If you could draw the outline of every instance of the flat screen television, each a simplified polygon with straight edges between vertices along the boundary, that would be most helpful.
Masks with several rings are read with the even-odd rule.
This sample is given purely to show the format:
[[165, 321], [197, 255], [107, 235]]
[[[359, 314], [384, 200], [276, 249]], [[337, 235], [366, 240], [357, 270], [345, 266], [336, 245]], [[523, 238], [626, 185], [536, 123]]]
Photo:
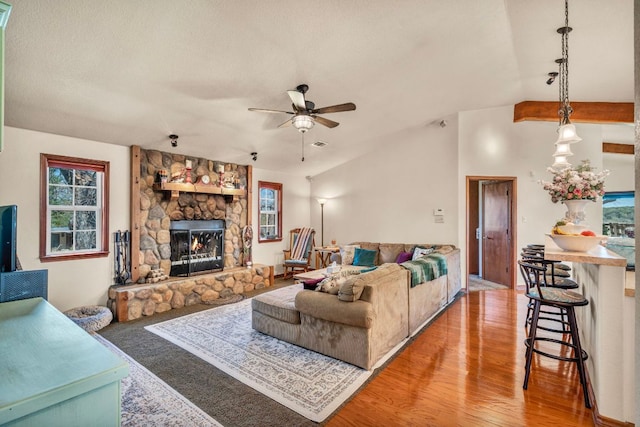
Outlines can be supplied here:
[[0, 272], [11, 272], [16, 271], [17, 265], [17, 257], [16, 253], [17, 239], [17, 205], [0, 206]]

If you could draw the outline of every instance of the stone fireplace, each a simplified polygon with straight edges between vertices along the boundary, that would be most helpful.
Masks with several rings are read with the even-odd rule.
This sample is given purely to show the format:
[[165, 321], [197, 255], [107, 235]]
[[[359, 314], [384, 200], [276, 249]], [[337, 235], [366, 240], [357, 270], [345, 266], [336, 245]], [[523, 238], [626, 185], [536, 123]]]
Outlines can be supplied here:
[[[247, 189], [249, 183], [247, 166], [227, 163], [152, 150], [140, 149], [140, 172], [139, 187], [140, 201], [138, 269], [138, 283], [143, 283], [151, 270], [163, 269], [166, 274], [177, 275], [172, 269], [172, 253], [177, 252], [172, 246], [171, 229], [174, 222], [186, 221], [203, 222], [219, 220], [224, 230], [222, 246], [218, 248], [216, 254], [221, 265], [212, 269], [237, 267], [242, 265], [242, 228], [249, 222]], [[194, 184], [182, 184], [187, 166], [191, 166], [189, 180]], [[232, 182], [235, 188], [229, 189], [218, 186], [223, 182]], [[163, 175], [168, 177], [168, 185], [160, 183]], [[171, 183], [177, 176], [180, 184], [171, 187]], [[210, 184], [200, 184], [206, 174]], [[216, 190], [223, 194], [214, 194]]]

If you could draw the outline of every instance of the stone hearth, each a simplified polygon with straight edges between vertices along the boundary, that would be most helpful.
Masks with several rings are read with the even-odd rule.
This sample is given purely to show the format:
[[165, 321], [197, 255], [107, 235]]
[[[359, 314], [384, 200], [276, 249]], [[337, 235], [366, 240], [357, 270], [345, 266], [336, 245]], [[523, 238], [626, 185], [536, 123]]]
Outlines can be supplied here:
[[122, 286], [116, 285], [110, 287], [108, 294], [108, 306], [114, 314], [117, 321], [123, 322], [149, 316], [190, 305], [211, 303], [219, 299], [241, 294], [273, 285], [273, 267], [257, 264], [251, 268], [241, 267], [228, 269], [222, 272], [212, 273], [189, 277], [171, 279], [154, 283]]

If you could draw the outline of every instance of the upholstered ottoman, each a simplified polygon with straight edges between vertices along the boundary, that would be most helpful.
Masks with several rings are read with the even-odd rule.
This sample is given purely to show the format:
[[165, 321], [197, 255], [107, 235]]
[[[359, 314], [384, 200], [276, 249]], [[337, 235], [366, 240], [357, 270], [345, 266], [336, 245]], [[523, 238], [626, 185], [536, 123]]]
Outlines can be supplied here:
[[299, 311], [295, 307], [295, 298], [297, 293], [304, 289], [300, 284], [293, 289], [284, 288], [258, 295], [252, 299], [252, 328], [263, 333], [288, 342], [295, 343], [299, 342], [301, 320]]

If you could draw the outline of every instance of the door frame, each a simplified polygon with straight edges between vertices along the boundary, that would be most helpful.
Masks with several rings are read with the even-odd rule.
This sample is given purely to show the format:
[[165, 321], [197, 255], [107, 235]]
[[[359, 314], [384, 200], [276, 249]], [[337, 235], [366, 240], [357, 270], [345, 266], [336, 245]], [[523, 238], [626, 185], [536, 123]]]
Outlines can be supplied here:
[[465, 215], [466, 269], [466, 287], [468, 290], [469, 284], [470, 259], [469, 255], [470, 242], [475, 239], [475, 230], [470, 230], [470, 189], [473, 182], [476, 186], [480, 181], [510, 181], [512, 185], [511, 210], [510, 226], [511, 234], [510, 246], [511, 260], [510, 278], [509, 289], [516, 289], [516, 274], [517, 270], [516, 265], [517, 253], [516, 249], [517, 245], [517, 177], [509, 176], [466, 176], [465, 193]]

